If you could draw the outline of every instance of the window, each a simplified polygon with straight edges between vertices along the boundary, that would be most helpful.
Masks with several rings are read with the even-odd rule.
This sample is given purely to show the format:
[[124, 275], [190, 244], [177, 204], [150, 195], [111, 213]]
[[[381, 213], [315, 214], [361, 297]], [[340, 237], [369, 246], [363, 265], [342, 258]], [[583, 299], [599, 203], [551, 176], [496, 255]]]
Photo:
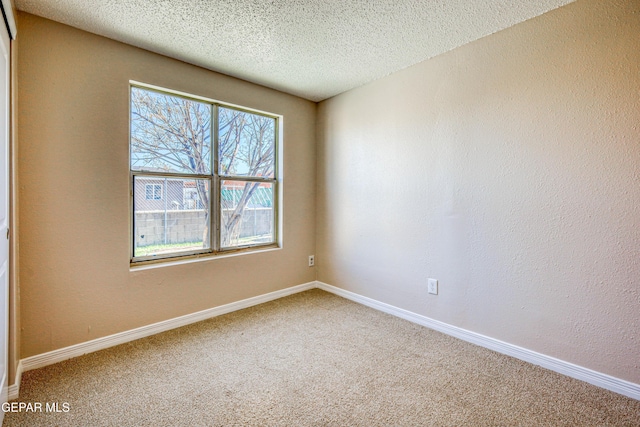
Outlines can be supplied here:
[[145, 184], [145, 190], [146, 200], [161, 200], [162, 198], [162, 186], [158, 184]]
[[277, 160], [279, 119], [275, 116], [206, 100], [138, 86], [130, 86], [130, 165], [132, 189], [132, 262], [191, 255], [224, 252], [277, 244], [278, 189]]

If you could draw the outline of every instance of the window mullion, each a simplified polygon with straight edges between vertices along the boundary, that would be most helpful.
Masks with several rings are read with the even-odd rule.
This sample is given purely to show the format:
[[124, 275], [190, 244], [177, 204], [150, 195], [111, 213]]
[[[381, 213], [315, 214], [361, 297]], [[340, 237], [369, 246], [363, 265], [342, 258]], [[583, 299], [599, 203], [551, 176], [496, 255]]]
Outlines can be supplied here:
[[160, 178], [167, 178], [204, 179], [210, 179], [212, 175], [206, 174], [184, 173], [158, 172], [142, 171], [132, 170], [131, 173], [133, 177], [140, 176], [146, 176]]
[[264, 183], [273, 183], [278, 180], [275, 178], [256, 177], [250, 176], [242, 176], [226, 175], [222, 175], [218, 177], [220, 180], [239, 181], [257, 182]]
[[220, 251], [220, 212], [221, 194], [219, 174], [219, 155], [218, 108], [218, 104], [212, 104], [212, 131], [213, 139], [212, 156], [211, 154], [213, 176], [212, 185], [212, 193], [210, 211], [210, 234], [212, 241], [212, 247], [215, 252]]

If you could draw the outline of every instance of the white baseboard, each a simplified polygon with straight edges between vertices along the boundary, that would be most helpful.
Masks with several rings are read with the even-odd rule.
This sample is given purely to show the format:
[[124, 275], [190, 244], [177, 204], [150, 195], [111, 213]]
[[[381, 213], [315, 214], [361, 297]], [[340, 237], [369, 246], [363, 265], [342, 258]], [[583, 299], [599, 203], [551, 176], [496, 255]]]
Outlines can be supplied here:
[[369, 307], [435, 330], [460, 339], [542, 367], [556, 372], [629, 397], [640, 401], [640, 385], [585, 368], [565, 361], [473, 332], [432, 319], [361, 295], [317, 281], [316, 286], [321, 289]]
[[16, 368], [15, 379], [14, 384], [9, 385], [8, 390], [8, 401], [13, 400], [19, 398], [19, 391], [23, 369], [22, 359], [20, 360]]
[[46, 366], [69, 359], [197, 322], [315, 288], [318, 288], [372, 308], [466, 341], [565, 375], [635, 399], [640, 401], [640, 385], [601, 373], [511, 344], [435, 320], [334, 286], [319, 281], [315, 281], [194, 313], [75, 345], [22, 359], [17, 366], [15, 383], [9, 386], [8, 391], [9, 401], [18, 398], [20, 383], [22, 372]]
[[[269, 293], [186, 315], [127, 331], [100, 338], [26, 358], [20, 361], [23, 372], [39, 368], [63, 361], [68, 359], [111, 347], [204, 320], [267, 302], [300, 292], [315, 288], [315, 281]], [[19, 380], [14, 392], [16, 397], [18, 393]]]

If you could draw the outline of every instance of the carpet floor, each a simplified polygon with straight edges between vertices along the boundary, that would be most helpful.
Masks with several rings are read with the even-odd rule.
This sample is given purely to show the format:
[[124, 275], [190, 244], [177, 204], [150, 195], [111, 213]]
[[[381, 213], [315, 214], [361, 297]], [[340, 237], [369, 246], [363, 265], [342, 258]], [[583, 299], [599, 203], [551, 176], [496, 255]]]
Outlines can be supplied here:
[[[23, 373], [19, 402], [42, 403], [42, 412], [6, 412], [4, 426], [548, 426], [640, 426], [640, 402], [588, 384], [448, 336], [318, 290], [312, 290], [28, 372]], [[46, 404], [58, 403], [58, 412], [47, 411]]]

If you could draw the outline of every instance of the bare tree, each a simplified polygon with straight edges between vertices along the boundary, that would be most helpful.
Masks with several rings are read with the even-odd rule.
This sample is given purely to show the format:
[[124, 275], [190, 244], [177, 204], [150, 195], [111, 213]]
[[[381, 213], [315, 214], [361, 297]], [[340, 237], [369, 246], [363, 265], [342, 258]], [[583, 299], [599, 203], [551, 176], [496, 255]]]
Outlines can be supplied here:
[[[132, 168], [136, 170], [161, 171], [182, 174], [211, 175], [212, 121], [211, 105], [182, 98], [134, 88], [131, 92], [131, 126]], [[273, 177], [275, 164], [275, 122], [272, 118], [228, 108], [218, 107], [218, 138], [219, 156], [218, 173], [222, 176], [249, 177]], [[244, 184], [240, 195], [230, 200], [221, 200], [222, 214], [221, 234], [223, 246], [230, 246], [237, 241], [242, 222], [243, 212], [261, 183], [235, 179]], [[209, 247], [209, 193], [206, 180], [196, 180], [198, 198], [205, 211], [205, 228], [203, 234], [203, 245]]]
[[[210, 159], [211, 133], [211, 109], [209, 105], [182, 98], [160, 94], [132, 87], [131, 96], [131, 125], [132, 169], [206, 175], [211, 173]], [[209, 247], [209, 195], [205, 181], [195, 180], [198, 198], [205, 210], [205, 222], [203, 234], [203, 247]]]
[[[275, 165], [274, 119], [267, 117], [220, 107], [219, 112], [219, 126], [220, 130], [219, 139], [220, 175], [226, 176], [273, 177]], [[222, 246], [230, 246], [238, 237], [242, 223], [243, 211], [261, 184], [257, 182], [245, 181], [241, 194], [234, 200], [222, 200], [223, 218], [221, 234]]]

